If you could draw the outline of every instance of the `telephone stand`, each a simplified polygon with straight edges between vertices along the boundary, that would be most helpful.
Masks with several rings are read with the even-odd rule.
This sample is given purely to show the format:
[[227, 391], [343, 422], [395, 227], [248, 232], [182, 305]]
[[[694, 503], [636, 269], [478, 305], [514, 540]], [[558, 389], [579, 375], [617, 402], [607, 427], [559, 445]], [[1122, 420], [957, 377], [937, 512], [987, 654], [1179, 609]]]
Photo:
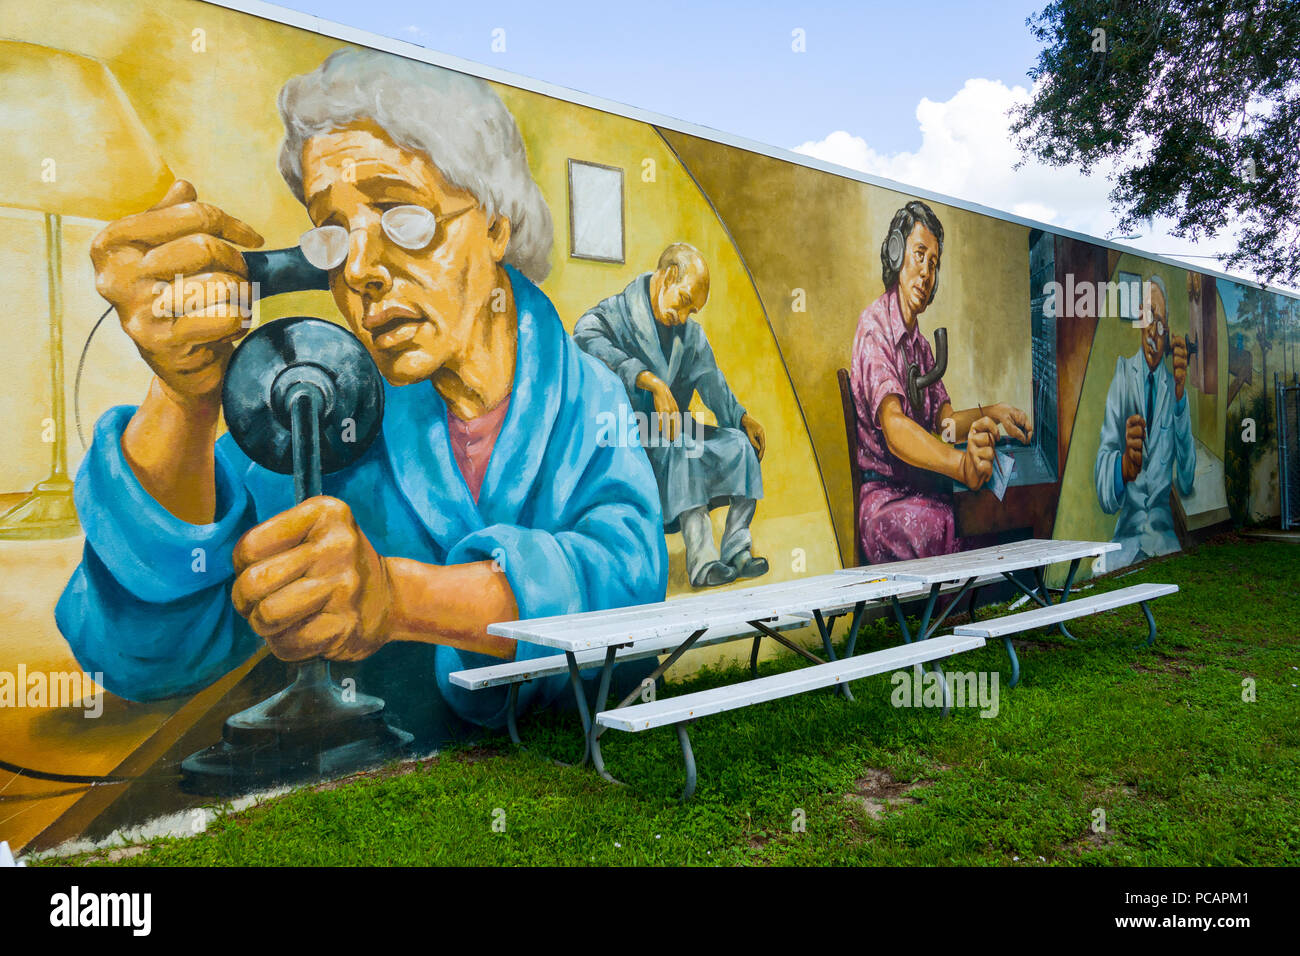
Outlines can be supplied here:
[[[293, 475], [296, 503], [321, 494], [321, 475], [342, 469], [362, 456], [377, 434], [382, 420], [383, 390], [379, 372], [358, 339], [339, 327], [316, 318], [296, 317], [271, 322], [249, 334], [232, 356], [223, 387], [223, 412], [234, 442], [255, 462], [275, 472]], [[315, 659], [296, 665], [293, 680], [282, 691], [226, 719], [220, 741], [182, 761], [182, 789], [197, 794], [228, 796], [310, 779], [340, 775], [400, 757], [414, 738], [387, 723], [384, 700], [335, 683], [327, 660]]]

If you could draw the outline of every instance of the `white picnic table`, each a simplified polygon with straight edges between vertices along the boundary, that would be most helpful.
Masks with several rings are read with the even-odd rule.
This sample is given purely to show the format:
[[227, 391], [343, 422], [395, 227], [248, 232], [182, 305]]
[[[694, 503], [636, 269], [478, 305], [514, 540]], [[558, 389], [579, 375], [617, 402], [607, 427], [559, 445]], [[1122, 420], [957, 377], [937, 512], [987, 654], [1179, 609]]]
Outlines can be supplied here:
[[[1042, 607], [1052, 607], [1051, 592], [1045, 582], [1045, 571], [1050, 565], [1069, 561], [1070, 565], [1058, 604], [1066, 602], [1081, 562], [1121, 549], [1120, 543], [1073, 540], [1029, 539], [947, 555], [870, 566], [872, 570], [891, 579], [912, 581], [918, 588], [930, 587], [915, 639], [923, 641], [932, 637], [968, 591], [972, 592], [970, 611], [973, 622], [976, 600], [982, 582], [992, 576], [1001, 576]], [[931, 619], [941, 587], [953, 583], [961, 583], [959, 592], [937, 618]], [[913, 640], [896, 594], [891, 603], [905, 643]], [[1012, 665], [1011, 688], [1019, 682], [1020, 665], [1013, 645], [1008, 637], [1004, 643]], [[1015, 576], [1020, 571], [1032, 571], [1035, 583], [1033, 589]], [[1056, 626], [1067, 639], [1074, 640], [1062, 621]], [[847, 569], [836, 573], [853, 574], [866, 569]]]
[[[491, 624], [487, 633], [556, 648], [566, 655], [571, 685], [586, 739], [583, 762], [590, 757], [601, 775], [607, 777], [599, 747], [599, 731], [589, 713], [576, 654], [598, 648], [605, 649], [594, 712], [604, 711], [618, 649], [644, 641], [681, 640], [645, 681], [653, 683], [710, 629], [748, 623], [759, 635], [769, 637], [817, 664], [827, 663], [769, 625], [777, 618], [802, 615], [816, 622], [830, 663], [836, 660], [827, 616], [853, 609], [849, 654], [866, 604], [918, 589], [913, 580], [891, 580], [872, 568], [862, 568], [734, 591], [695, 595], [687, 598], [625, 608]], [[643, 693], [638, 687], [613, 708], [625, 707]], [[843, 694], [851, 699], [847, 685], [841, 685]]]
[[[835, 686], [852, 701], [847, 681], [901, 666], [930, 664], [942, 676], [939, 659], [983, 644], [984, 631], [948, 635], [943, 642], [931, 640], [964, 595], [971, 591], [971, 621], [979, 588], [1002, 577], [1047, 610], [1067, 601], [1080, 563], [1119, 549], [1117, 542], [1030, 539], [947, 555], [846, 569], [811, 577], [730, 591], [702, 593], [653, 604], [490, 624], [487, 632], [563, 651], [585, 738], [583, 762], [590, 758], [601, 776], [613, 781], [604, 766], [598, 739], [604, 729], [638, 730], [670, 723], [676, 725], [687, 766], [686, 798], [694, 790], [694, 763], [685, 726], [697, 716], [820, 687]], [[647, 699], [643, 692], [690, 649], [712, 631], [716, 642], [746, 635], [756, 639], [750, 665], [756, 664], [759, 640], [768, 636], [812, 662], [814, 667], [659, 702]], [[858, 630], [866, 606], [881, 600], [891, 604], [905, 644], [852, 659]], [[612, 708], [606, 709], [613, 669], [618, 657], [632, 657], [637, 647], [668, 655], [644, 682]], [[823, 660], [779, 632], [799, 620], [816, 622], [828, 660]], [[589, 710], [580, 671], [604, 650], [594, 710]], [[836, 617], [853, 613], [844, 659], [837, 662], [831, 635]], [[1070, 561], [1065, 584], [1055, 605], [1045, 581], [1046, 567]], [[1063, 621], [1093, 611], [1090, 601], [1079, 602], [1078, 613], [1047, 611], [1042, 623], [1058, 627], [1071, 640]], [[921, 597], [925, 603], [915, 636], [909, 629], [901, 601]], [[475, 679], [475, 670], [451, 675], [462, 686], [485, 687], [508, 678]], [[1009, 637], [1000, 628], [995, 636], [1003, 636], [1013, 668], [1011, 687], [1019, 680], [1019, 663]], [[961, 586], [937, 619], [933, 613], [942, 588]], [[1033, 588], [1016, 576], [1020, 571], [1033, 573]]]

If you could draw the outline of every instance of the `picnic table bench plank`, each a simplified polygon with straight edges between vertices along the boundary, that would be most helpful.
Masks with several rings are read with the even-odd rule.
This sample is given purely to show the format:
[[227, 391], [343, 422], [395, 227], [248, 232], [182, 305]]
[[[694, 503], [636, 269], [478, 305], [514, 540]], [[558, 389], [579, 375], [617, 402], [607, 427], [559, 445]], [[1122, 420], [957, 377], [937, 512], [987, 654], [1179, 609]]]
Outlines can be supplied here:
[[937, 638], [925, 642], [888, 648], [833, 662], [829, 662], [684, 695], [624, 707], [597, 713], [597, 724], [607, 728], [636, 732], [731, 710], [926, 662], [983, 646], [986, 639], [976, 636], [959, 635]]
[[[954, 629], [954, 633], [977, 634], [988, 637], [1001, 637], [1012, 666], [1012, 675], [1008, 686], [1015, 687], [1020, 677], [1019, 661], [1010, 634], [1045, 626], [1057, 626], [1063, 635], [1072, 641], [1076, 639], [1062, 626], [1061, 621], [1138, 603], [1146, 619], [1148, 630], [1145, 646], [1153, 645], [1156, 634], [1156, 624], [1148, 602], [1158, 597], [1177, 592], [1179, 586], [1168, 584], [1141, 584], [1068, 602], [1063, 601], [1053, 604], [1031, 593], [1043, 605], [1036, 609], [978, 623], [972, 622]], [[987, 633], [989, 629], [997, 630], [996, 634]]]
[[[985, 645], [984, 638], [948, 636], [920, 643], [890, 648], [851, 658], [663, 700], [624, 706], [596, 713], [593, 738], [606, 728], [635, 732], [672, 724], [677, 732], [686, 775], [682, 798], [683, 803], [693, 795], [697, 780], [695, 761], [687, 725], [701, 717], [825, 687], [846, 685], [849, 681], [908, 666], [946, 657]], [[944, 715], [948, 713], [951, 697], [946, 681], [943, 685]], [[611, 779], [601, 763], [602, 776]]]
[[1071, 601], [1065, 604], [1056, 604], [1006, 616], [954, 627], [953, 633], [960, 635], [976, 635], [988, 638], [996, 638], [1048, 626], [1058, 622], [1144, 602], [1179, 591], [1178, 585], [1170, 584], [1144, 583]]

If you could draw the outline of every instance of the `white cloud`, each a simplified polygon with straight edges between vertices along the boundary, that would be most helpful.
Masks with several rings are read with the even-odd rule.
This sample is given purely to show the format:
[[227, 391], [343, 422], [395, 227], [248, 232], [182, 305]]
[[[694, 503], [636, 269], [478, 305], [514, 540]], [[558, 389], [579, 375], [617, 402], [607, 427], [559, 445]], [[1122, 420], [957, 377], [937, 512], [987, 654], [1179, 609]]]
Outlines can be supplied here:
[[[1018, 170], [1015, 166], [1023, 157], [1012, 139], [1008, 110], [1027, 100], [1031, 92], [1022, 86], [1009, 87], [999, 81], [973, 78], [945, 102], [922, 99], [915, 110], [921, 141], [917, 151], [883, 154], [873, 149], [865, 138], [845, 130], [835, 130], [821, 140], [802, 143], [794, 151], [904, 184], [1014, 213], [1019, 216], [1102, 238], [1113, 236], [1118, 221], [1108, 198], [1112, 185], [1106, 178], [1112, 167], [1104, 167], [1085, 177], [1074, 167], [1053, 168], [1028, 159]], [[1235, 244], [1231, 234], [1194, 242], [1169, 235], [1172, 223], [1157, 219], [1151, 228], [1139, 228], [1140, 239], [1115, 239], [1143, 250], [1176, 258], [1229, 252]], [[1203, 268], [1220, 268], [1218, 260], [1210, 258], [1185, 258], [1186, 263]]]

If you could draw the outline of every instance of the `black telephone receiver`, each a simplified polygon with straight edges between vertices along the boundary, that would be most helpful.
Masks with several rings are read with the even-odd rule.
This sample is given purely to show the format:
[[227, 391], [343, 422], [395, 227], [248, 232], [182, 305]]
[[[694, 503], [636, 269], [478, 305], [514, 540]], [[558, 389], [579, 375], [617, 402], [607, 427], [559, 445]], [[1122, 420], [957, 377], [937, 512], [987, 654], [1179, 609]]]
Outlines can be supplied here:
[[307, 261], [300, 247], [295, 246], [282, 249], [263, 251], [249, 251], [242, 254], [248, 269], [250, 282], [255, 283], [261, 298], [285, 293], [312, 290], [329, 291], [329, 275], [327, 271], [316, 268]]
[[[1192, 339], [1189, 334], [1185, 339], [1188, 357], [1190, 357], [1198, 354], [1199, 348], [1197, 340]], [[1174, 350], [1171, 336], [1166, 336], [1166, 348], [1164, 354], [1166, 356], [1173, 356]]]
[[948, 343], [946, 326], [934, 329], [935, 353], [935, 365], [927, 371], [922, 371], [916, 363], [909, 363], [906, 385], [909, 401], [914, 411], [919, 415], [923, 407], [923, 392], [945, 375], [948, 362]]

